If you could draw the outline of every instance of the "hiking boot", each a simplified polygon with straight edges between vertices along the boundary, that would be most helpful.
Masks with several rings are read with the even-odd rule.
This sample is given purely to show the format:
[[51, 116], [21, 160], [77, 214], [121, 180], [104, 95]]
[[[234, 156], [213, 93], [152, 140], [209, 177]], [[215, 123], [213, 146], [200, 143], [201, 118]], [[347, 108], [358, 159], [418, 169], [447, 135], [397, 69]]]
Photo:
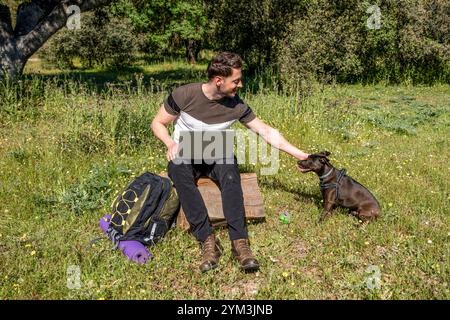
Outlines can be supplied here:
[[205, 241], [201, 244], [202, 248], [202, 262], [200, 266], [201, 272], [205, 272], [215, 268], [218, 266], [218, 262], [221, 255], [221, 248], [220, 244], [213, 233], [207, 237]]
[[250, 248], [248, 239], [243, 238], [243, 239], [232, 240], [232, 250], [233, 256], [237, 259], [240, 264], [241, 268], [242, 269], [247, 272], [251, 272], [259, 270], [259, 265], [257, 261], [253, 255]]

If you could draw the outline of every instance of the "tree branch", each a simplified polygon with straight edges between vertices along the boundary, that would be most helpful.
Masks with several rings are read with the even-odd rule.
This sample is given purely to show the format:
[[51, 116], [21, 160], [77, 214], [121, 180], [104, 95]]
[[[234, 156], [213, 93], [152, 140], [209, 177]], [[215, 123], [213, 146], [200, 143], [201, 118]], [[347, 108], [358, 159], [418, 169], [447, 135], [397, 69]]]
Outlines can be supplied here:
[[44, 17], [51, 12], [51, 11], [60, 1], [52, 0], [54, 1], [40, 1], [33, 0], [28, 2], [22, 3], [19, 6], [17, 10], [16, 26], [14, 31], [16, 36], [20, 36], [25, 35], [32, 31], [42, 19]]
[[[54, 5], [52, 10], [42, 17], [37, 25], [23, 36], [18, 39], [18, 48], [24, 58], [28, 58], [40, 48], [48, 39], [65, 25], [69, 16], [66, 11], [70, 5], [79, 5], [81, 12], [89, 11], [90, 10], [106, 4], [112, 2], [111, 0], [68, 0], [56, 1], [58, 3], [54, 6], [55, 1], [49, 0], [47, 3], [50, 3]], [[32, 1], [41, 3], [43, 1]]]

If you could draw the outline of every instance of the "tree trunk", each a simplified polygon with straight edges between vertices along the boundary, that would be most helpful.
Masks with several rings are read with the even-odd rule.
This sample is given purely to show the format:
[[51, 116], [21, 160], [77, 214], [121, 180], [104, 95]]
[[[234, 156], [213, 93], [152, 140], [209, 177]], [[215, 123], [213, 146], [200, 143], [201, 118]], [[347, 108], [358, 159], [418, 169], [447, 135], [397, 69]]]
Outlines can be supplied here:
[[198, 61], [197, 60], [200, 49], [199, 41], [190, 39], [186, 41], [186, 58], [189, 64], [194, 64]]
[[17, 20], [15, 28], [13, 30], [10, 11], [8, 6], [0, 3], [0, 81], [5, 75], [13, 79], [22, 74], [25, 65], [29, 58], [54, 34], [66, 25], [67, 20], [72, 13], [66, 11], [70, 5], [77, 5], [82, 13], [106, 4], [111, 0], [49, 0], [45, 1], [37, 0], [29, 0], [20, 4], [17, 10]]
[[27, 60], [22, 56], [20, 54], [17, 49], [14, 39], [9, 39], [4, 43], [0, 45], [0, 79], [5, 76], [11, 79], [15, 79], [18, 75], [22, 74], [25, 65]]

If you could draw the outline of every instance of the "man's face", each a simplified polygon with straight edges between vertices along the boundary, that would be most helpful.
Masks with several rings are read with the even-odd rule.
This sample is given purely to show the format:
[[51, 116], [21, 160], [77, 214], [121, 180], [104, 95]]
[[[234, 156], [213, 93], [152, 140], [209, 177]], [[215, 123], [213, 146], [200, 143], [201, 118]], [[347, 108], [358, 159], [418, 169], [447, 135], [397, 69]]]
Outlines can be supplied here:
[[216, 80], [216, 85], [219, 91], [226, 96], [230, 97], [234, 97], [236, 94], [238, 89], [243, 87], [242, 80], [242, 73], [241, 69], [236, 69], [232, 68], [232, 73], [230, 76], [226, 77], [222, 77], [220, 76], [216, 77], [215, 82]]

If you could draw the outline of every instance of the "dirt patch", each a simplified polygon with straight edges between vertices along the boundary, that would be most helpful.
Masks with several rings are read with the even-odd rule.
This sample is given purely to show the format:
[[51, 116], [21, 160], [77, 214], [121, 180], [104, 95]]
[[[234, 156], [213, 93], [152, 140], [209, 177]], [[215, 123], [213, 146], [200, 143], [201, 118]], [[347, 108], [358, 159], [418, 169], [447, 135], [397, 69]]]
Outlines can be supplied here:
[[303, 259], [307, 256], [309, 251], [309, 247], [306, 242], [300, 239], [295, 239], [291, 245], [292, 251], [296, 257], [300, 258], [298, 259]]
[[312, 265], [310, 266], [301, 267], [299, 271], [302, 275], [315, 280], [318, 282], [322, 282], [323, 278], [323, 273], [321, 268], [317, 266]]
[[8, 248], [6, 245], [0, 244], [0, 253], [5, 253], [10, 250]]
[[231, 285], [228, 285], [222, 286], [221, 291], [229, 295], [233, 298], [238, 298], [253, 299], [257, 294], [259, 290], [260, 286], [260, 284], [255, 280], [248, 280], [246, 281], [240, 281]]

